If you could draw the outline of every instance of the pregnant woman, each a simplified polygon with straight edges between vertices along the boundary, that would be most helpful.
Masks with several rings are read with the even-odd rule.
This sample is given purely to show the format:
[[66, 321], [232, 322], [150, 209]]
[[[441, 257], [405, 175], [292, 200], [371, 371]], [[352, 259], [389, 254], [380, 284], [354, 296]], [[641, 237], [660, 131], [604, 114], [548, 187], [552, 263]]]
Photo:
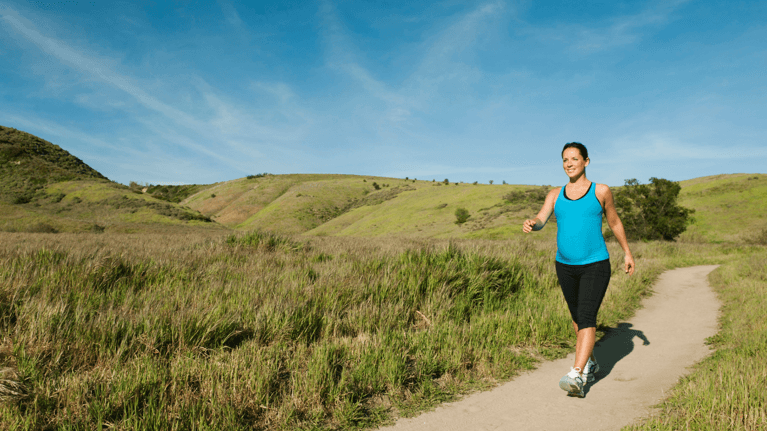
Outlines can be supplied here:
[[593, 183], [587, 179], [585, 170], [590, 161], [586, 147], [580, 143], [572, 142], [565, 145], [562, 152], [563, 167], [570, 180], [565, 186], [551, 190], [536, 218], [525, 220], [523, 224], [523, 232], [528, 233], [542, 229], [553, 212], [556, 216], [557, 230], [557, 252], [555, 265], [559, 282], [570, 312], [577, 339], [575, 363], [569, 372], [559, 381], [559, 386], [571, 396], [583, 397], [585, 384], [594, 380], [594, 375], [599, 369], [593, 350], [595, 342], [597, 314], [607, 289], [611, 274], [609, 256], [602, 233], [602, 215], [606, 217], [609, 226], [624, 252], [624, 271], [630, 275], [634, 273], [635, 266], [622, 223], [616, 211], [611, 191], [606, 185]]

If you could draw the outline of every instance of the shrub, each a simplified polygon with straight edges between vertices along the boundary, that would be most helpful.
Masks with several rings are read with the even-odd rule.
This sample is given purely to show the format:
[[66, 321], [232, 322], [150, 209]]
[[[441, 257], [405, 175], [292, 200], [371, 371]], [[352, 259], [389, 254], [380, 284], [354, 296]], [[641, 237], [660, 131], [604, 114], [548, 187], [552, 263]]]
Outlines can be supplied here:
[[449, 181], [446, 177], [446, 179], [444, 179], [443, 183], [446, 185], [450, 184], [449, 183]]
[[543, 205], [550, 189], [546, 186], [541, 186], [526, 190], [513, 190], [501, 197], [509, 203], [526, 204], [533, 206]]
[[66, 195], [64, 193], [60, 192], [55, 192], [49, 196], [51, 200], [51, 202], [56, 203], [60, 202]]
[[32, 200], [32, 196], [29, 194], [18, 194], [13, 200], [13, 204], [24, 204], [28, 203]]
[[380, 189], [380, 185], [375, 182], [373, 182], [372, 185], [373, 186], [375, 190], [379, 190]]
[[465, 208], [461, 207], [458, 207], [455, 212], [456, 220], [456, 224], [460, 225], [466, 222], [470, 217], [469, 211]]
[[677, 200], [681, 187], [678, 183], [665, 179], [652, 177], [649, 184], [641, 184], [635, 179], [625, 180], [625, 186], [615, 192], [615, 205], [624, 227], [627, 237], [634, 240], [675, 240], [694, 220], [691, 216], [695, 210], [677, 206]]

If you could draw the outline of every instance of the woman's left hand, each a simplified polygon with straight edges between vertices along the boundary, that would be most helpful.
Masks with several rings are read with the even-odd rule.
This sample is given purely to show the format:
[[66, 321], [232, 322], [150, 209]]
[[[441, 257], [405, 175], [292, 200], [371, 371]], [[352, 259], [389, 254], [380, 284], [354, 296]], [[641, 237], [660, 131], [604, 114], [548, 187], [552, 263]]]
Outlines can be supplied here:
[[624, 258], [624, 271], [630, 275], [634, 275], [633, 274], [635, 270], [635, 263], [633, 258], [630, 254], [626, 254]]

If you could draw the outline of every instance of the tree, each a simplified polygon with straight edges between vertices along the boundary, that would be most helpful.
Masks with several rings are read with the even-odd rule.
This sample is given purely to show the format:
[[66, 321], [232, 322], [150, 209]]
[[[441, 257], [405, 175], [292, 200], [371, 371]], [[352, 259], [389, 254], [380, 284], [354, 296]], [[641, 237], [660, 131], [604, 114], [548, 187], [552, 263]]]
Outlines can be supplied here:
[[626, 180], [624, 188], [616, 190], [614, 197], [616, 209], [624, 226], [627, 237], [634, 240], [656, 240], [660, 239], [672, 241], [682, 233], [694, 220], [691, 216], [695, 211], [678, 205], [677, 200], [681, 187], [678, 183], [665, 179], [652, 177], [649, 184], [641, 184], [635, 179]]
[[470, 217], [469, 211], [465, 208], [461, 207], [458, 207], [455, 212], [456, 220], [456, 224], [460, 225], [466, 222]]

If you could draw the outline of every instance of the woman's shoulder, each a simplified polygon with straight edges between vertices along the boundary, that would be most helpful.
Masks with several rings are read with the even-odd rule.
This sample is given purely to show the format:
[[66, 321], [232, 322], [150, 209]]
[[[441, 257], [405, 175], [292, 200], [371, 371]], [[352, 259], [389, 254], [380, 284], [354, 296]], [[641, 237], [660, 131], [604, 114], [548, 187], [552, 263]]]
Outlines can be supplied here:
[[596, 187], [595, 190], [595, 194], [597, 198], [604, 208], [606, 200], [607, 202], [608, 197], [612, 196], [610, 189], [606, 184], [594, 183]]
[[603, 196], [610, 192], [609, 186], [605, 185], [607, 184], [602, 184], [594, 182], [595, 187], [595, 191], [598, 196], [602, 195]]

